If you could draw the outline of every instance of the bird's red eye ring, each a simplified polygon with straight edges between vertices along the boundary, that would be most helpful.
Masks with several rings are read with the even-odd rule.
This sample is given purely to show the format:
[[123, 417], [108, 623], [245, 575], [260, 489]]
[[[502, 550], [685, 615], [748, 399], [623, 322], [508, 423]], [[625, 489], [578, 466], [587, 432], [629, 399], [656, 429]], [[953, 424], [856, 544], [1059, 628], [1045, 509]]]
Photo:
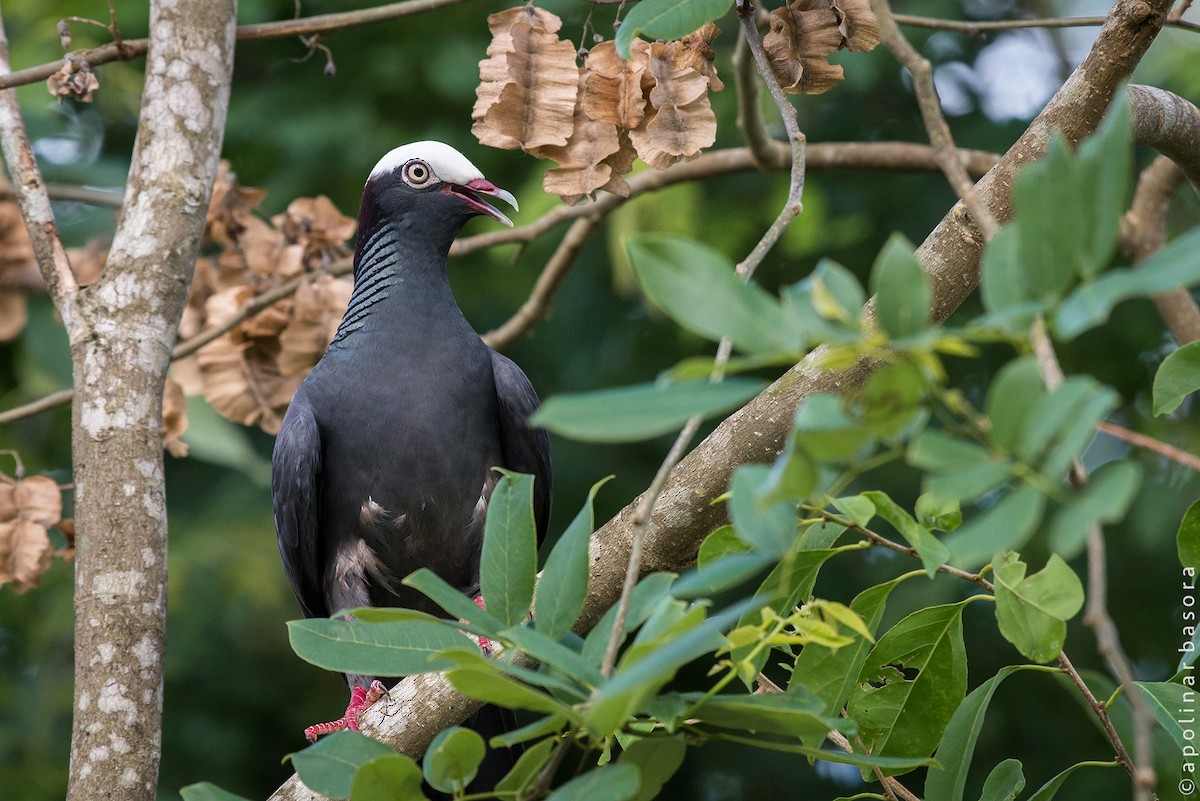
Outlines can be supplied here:
[[433, 176], [432, 171], [426, 163], [420, 160], [413, 160], [404, 165], [403, 172], [403, 176], [406, 182], [413, 186], [422, 186], [429, 182]]

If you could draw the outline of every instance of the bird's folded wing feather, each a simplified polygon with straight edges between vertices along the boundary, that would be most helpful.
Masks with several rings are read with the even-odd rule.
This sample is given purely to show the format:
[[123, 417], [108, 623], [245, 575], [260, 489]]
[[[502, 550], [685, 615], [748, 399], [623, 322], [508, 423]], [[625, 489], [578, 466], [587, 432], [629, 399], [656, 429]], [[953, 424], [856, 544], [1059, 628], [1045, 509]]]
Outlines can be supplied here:
[[274, 514], [278, 543], [287, 577], [306, 617], [323, 617], [330, 613], [321, 591], [322, 579], [319, 575], [319, 480], [321, 468], [321, 450], [320, 435], [316, 420], [307, 402], [297, 395], [283, 421], [277, 440], [273, 458], [272, 487]]
[[503, 355], [493, 351], [491, 357], [499, 409], [501, 444], [507, 469], [534, 475], [534, 512], [539, 544], [545, 536], [550, 512], [551, 486], [551, 462], [548, 436], [544, 429], [529, 427], [528, 418], [539, 408], [539, 400], [528, 378], [514, 362]]

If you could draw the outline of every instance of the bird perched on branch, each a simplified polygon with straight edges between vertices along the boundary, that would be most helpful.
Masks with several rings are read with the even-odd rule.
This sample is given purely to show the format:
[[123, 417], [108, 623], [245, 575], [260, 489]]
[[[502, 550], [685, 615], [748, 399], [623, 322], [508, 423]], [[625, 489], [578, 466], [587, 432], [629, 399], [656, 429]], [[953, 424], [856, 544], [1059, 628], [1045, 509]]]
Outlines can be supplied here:
[[[519, 366], [484, 344], [460, 311], [448, 283], [447, 260], [452, 240], [469, 219], [480, 214], [511, 226], [511, 220], [483, 198], [495, 197], [517, 208], [512, 194], [491, 184], [459, 151], [439, 142], [423, 141], [393, 149], [372, 170], [363, 191], [354, 264], [354, 289], [345, 315], [328, 350], [296, 392], [283, 421], [274, 450], [272, 480], [275, 526], [286, 573], [305, 616], [319, 617], [362, 606], [402, 606], [442, 614], [432, 602], [400, 581], [425, 566], [468, 594], [478, 595], [480, 555], [488, 502], [498, 477], [495, 466], [535, 475], [534, 512], [540, 542], [549, 515], [551, 470], [546, 432], [528, 427], [527, 418], [539, 406], [535, 391]], [[359, 714], [384, 690], [375, 677], [347, 675], [353, 696], [342, 719], [305, 730], [309, 739], [343, 728], [357, 730]], [[476, 728], [494, 729], [504, 723], [477, 723]]]

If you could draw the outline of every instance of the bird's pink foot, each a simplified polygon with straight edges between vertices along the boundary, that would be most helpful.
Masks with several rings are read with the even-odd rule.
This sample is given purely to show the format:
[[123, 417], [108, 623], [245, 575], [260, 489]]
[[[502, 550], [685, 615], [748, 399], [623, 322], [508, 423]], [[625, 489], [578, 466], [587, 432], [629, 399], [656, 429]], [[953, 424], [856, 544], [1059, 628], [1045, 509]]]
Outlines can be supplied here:
[[[481, 649], [486, 656], [491, 656], [500, 649], [495, 645], [486, 637], [480, 635], [479, 644]], [[486, 606], [483, 598], [481, 595], [474, 598], [474, 602], [482, 609], [486, 611]]]
[[380, 681], [374, 680], [369, 688], [358, 686], [353, 688], [350, 701], [346, 709], [345, 715], [340, 720], [316, 724], [305, 729], [305, 736], [308, 741], [314, 742], [321, 736], [345, 729], [353, 731], [359, 731], [359, 718], [363, 712], [387, 693], [386, 688]]

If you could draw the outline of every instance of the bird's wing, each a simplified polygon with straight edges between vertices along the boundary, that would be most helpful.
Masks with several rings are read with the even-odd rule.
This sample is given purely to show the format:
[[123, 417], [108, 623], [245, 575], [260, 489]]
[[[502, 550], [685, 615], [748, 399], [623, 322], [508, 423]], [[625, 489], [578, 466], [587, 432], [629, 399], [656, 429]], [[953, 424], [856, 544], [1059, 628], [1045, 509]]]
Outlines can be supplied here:
[[319, 617], [329, 615], [321, 588], [318, 541], [319, 499], [319, 480], [321, 469], [321, 447], [319, 430], [311, 407], [298, 392], [285, 416], [277, 438], [272, 461], [272, 488], [274, 517], [279, 548], [288, 580], [306, 617]]
[[534, 475], [534, 513], [540, 546], [547, 529], [551, 503], [552, 471], [548, 436], [544, 429], [529, 427], [528, 418], [539, 408], [539, 400], [528, 378], [514, 362], [503, 355], [493, 351], [491, 356], [499, 410], [501, 444], [505, 460], [504, 467], [516, 471]]

